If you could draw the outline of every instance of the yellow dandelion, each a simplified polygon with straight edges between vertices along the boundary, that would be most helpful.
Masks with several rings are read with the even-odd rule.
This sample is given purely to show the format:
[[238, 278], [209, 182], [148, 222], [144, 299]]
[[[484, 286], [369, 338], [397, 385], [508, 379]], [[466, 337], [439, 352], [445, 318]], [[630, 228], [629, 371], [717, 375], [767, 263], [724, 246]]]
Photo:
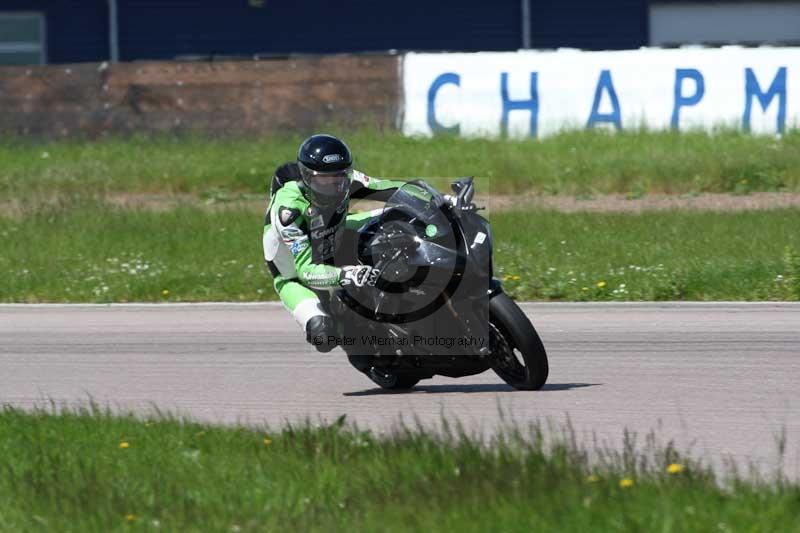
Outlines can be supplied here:
[[585, 292], [585, 291], [589, 291], [589, 288], [585, 286], [580, 289]]
[[170, 295], [170, 291], [167, 289], [163, 289], [161, 293], [163, 297], [168, 297]]
[[634, 480], [626, 477], [626, 478], [621, 479], [619, 483], [620, 488], [625, 489], [632, 487], [634, 484]]
[[265, 446], [269, 446], [272, 442], [271, 438], [265, 437], [263, 441], [263, 442]]
[[131, 446], [130, 445], [127, 441], [122, 441], [121, 443], [120, 441], [119, 448], [122, 449], [127, 449]]
[[592, 474], [588, 476], [587, 475], [586, 481], [589, 483], [595, 483], [599, 481], [600, 479], [597, 475], [593, 474]]
[[684, 466], [680, 464], [676, 463], [672, 463], [667, 467], [666, 471], [670, 474], [677, 474], [681, 473], [684, 469]]
[[513, 275], [512, 277], [511, 275], [512, 280], [517, 281], [521, 280], [521, 276], [517, 275]]
[[136, 515], [132, 514], [127, 514], [125, 517], [126, 521], [131, 522], [135, 521], [136, 519]]
[[606, 282], [604, 281], [598, 281], [596, 285], [597, 287], [602, 289], [603, 288], [606, 286]]

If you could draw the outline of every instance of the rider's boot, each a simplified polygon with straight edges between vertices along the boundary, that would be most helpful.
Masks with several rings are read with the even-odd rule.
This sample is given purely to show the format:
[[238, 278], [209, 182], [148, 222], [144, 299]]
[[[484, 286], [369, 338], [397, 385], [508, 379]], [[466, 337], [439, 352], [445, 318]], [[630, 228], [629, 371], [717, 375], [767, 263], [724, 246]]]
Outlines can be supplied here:
[[306, 340], [316, 348], [320, 352], [325, 353], [329, 352], [337, 346], [336, 341], [337, 333], [334, 321], [329, 315], [317, 315], [310, 318], [307, 322], [305, 327], [306, 333]]

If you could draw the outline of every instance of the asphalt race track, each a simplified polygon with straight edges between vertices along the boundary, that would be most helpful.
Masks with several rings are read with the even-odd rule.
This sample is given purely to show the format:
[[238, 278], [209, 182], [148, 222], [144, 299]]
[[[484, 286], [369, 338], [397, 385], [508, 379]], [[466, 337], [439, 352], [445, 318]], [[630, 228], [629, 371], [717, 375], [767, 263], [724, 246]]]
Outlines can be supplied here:
[[[27, 407], [51, 401], [73, 405], [92, 399], [115, 408], [148, 411], [153, 405], [208, 421], [279, 425], [286, 420], [332, 420], [346, 413], [349, 420], [378, 431], [388, 430], [402, 417], [436, 427], [444, 415], [457, 417], [472, 431], [489, 432], [497, 429], [501, 414], [523, 424], [535, 420], [558, 425], [569, 419], [580, 439], [621, 447], [624, 427], [638, 434], [638, 443], [653, 429], [662, 443], [669, 440], [718, 466], [726, 458], [753, 464], [767, 474], [779, 468], [791, 478], [800, 479], [800, 305], [771, 303], [741, 304], [524, 304], [524, 308], [538, 329], [549, 352], [551, 371], [547, 386], [539, 392], [516, 392], [491, 373], [460, 379], [438, 378], [424, 382], [411, 393], [385, 393], [349, 366], [341, 350], [322, 356], [306, 345], [290, 315], [277, 304], [123, 305], [108, 306], [0, 305], [0, 403]], [[779, 462], [777, 438], [784, 431], [787, 440], [785, 458]]]

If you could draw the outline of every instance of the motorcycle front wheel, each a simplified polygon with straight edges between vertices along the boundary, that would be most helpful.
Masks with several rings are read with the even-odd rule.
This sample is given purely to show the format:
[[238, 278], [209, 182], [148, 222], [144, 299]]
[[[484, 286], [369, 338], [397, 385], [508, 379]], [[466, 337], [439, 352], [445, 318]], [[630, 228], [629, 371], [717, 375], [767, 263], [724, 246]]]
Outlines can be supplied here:
[[518, 390], [538, 390], [544, 385], [548, 377], [549, 369], [546, 351], [533, 325], [517, 304], [508, 296], [501, 292], [492, 297], [489, 303], [490, 321], [490, 331], [492, 350], [492, 361], [491, 366], [495, 373], [507, 383]]

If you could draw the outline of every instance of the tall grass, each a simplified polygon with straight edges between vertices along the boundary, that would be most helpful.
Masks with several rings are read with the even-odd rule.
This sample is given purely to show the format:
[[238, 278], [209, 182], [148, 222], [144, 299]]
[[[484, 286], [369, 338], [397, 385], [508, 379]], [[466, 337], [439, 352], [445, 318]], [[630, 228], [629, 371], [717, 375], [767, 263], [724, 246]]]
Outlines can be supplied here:
[[[566, 132], [541, 140], [467, 139], [445, 136], [430, 138], [407, 138], [398, 133], [367, 130], [346, 131], [330, 129], [350, 143], [358, 167], [373, 176], [422, 177], [474, 175], [490, 179], [493, 193], [536, 191], [552, 194], [633, 193], [663, 192], [667, 193], [730, 192], [800, 190], [800, 131], [791, 131], [781, 138], [748, 135], [738, 131], [700, 132], [624, 132], [582, 131]], [[256, 139], [215, 139], [196, 137], [160, 137], [38, 143], [15, 138], [0, 139], [0, 197], [25, 198], [44, 195], [100, 195], [110, 192], [206, 193], [220, 190], [250, 193], [262, 193], [276, 165], [294, 158], [302, 137], [295, 132]]]
[[775, 481], [739, 478], [722, 485], [701, 465], [680, 455], [670, 444], [652, 448], [629, 437], [622, 452], [587, 449], [576, 443], [567, 427], [552, 435], [540, 425], [509, 428], [490, 440], [474, 438], [451, 423], [436, 433], [406, 426], [383, 438], [346, 424], [344, 419], [318, 427], [308, 424], [280, 429], [213, 426], [167, 416], [116, 416], [98, 408], [58, 412], [41, 410], [28, 413], [6, 406], [0, 414], [0, 529], [11, 531], [46, 529], [64, 531], [150, 530], [181, 531], [340, 531], [344, 530], [507, 531], [796, 531], [800, 524], [800, 487], [779, 477]]

